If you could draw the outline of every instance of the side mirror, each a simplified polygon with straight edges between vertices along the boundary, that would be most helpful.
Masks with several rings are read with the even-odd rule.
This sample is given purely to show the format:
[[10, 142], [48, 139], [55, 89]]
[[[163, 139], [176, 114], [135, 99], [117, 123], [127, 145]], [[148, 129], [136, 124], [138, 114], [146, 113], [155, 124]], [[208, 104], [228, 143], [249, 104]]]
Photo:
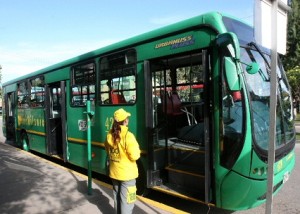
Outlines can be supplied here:
[[227, 80], [228, 86], [231, 91], [237, 91], [241, 90], [241, 85], [239, 77], [239, 74], [236, 63], [234, 63], [231, 57], [224, 57], [224, 63], [225, 75]]
[[258, 63], [254, 62], [250, 63], [249, 65], [247, 65], [246, 69], [247, 73], [252, 74], [256, 74], [259, 70], [260, 68]]
[[222, 49], [227, 48], [230, 53], [231, 53], [231, 57], [232, 57], [238, 60], [240, 59], [240, 55], [239, 42], [237, 37], [236, 34], [235, 34], [231, 32], [227, 32], [229, 33], [224, 33], [217, 36], [216, 41], [217, 46]]

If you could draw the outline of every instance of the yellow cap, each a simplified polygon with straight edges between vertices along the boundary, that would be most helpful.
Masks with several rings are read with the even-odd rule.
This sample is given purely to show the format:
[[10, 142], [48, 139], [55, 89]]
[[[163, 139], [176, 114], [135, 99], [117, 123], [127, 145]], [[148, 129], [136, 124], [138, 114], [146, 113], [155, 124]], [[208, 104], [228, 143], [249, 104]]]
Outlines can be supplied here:
[[132, 115], [128, 112], [127, 112], [122, 108], [118, 109], [117, 111], [115, 111], [114, 115], [114, 119], [118, 122], [124, 121], [127, 117], [131, 116]]

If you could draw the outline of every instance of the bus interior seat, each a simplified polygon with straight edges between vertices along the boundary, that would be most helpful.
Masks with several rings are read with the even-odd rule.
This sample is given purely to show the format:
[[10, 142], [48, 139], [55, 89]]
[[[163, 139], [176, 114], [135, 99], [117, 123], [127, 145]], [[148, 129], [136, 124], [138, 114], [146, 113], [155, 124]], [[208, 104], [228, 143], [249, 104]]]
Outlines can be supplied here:
[[182, 110], [183, 107], [181, 101], [177, 92], [176, 91], [172, 91], [170, 97], [171, 99], [173, 112], [171, 113], [174, 115], [180, 115], [184, 113]]
[[172, 99], [168, 92], [163, 90], [161, 92], [161, 96], [163, 111], [165, 113], [168, 115], [173, 116], [175, 115], [173, 110], [173, 106]]
[[119, 104], [126, 103], [126, 101], [123, 94], [120, 94], [114, 90], [112, 90], [111, 93], [111, 98], [112, 104]]
[[236, 103], [236, 101], [241, 101], [242, 100], [242, 96], [240, 91], [233, 91], [232, 93], [233, 99]]
[[204, 123], [199, 123], [197, 124], [192, 125], [188, 126], [185, 126], [180, 129], [177, 136], [179, 142], [189, 144], [201, 146], [204, 146]]
[[165, 91], [161, 91], [161, 95], [163, 107], [163, 112], [170, 116], [179, 116], [185, 114], [186, 114], [189, 126], [190, 124], [191, 126], [191, 120], [190, 118], [194, 119], [194, 123], [198, 123], [197, 122], [193, 115], [188, 111], [186, 107], [183, 106], [177, 91], [171, 91], [171, 93], [169, 93]]

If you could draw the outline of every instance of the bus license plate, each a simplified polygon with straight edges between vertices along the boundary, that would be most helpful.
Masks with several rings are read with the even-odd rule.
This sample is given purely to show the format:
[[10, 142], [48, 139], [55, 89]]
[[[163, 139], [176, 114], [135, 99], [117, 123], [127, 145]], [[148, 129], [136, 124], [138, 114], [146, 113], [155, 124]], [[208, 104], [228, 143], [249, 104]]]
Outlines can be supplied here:
[[290, 174], [291, 173], [287, 172], [284, 174], [283, 181], [284, 184], [287, 180], [288, 181]]

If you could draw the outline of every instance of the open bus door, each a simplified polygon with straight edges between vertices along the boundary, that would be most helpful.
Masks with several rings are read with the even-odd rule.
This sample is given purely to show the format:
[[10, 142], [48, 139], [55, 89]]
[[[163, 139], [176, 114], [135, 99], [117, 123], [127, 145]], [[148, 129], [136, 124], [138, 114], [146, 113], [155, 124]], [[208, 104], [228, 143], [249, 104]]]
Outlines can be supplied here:
[[46, 119], [47, 141], [47, 154], [57, 156], [64, 159], [65, 162], [67, 158], [66, 155], [66, 106], [65, 85], [65, 81], [60, 81], [62, 82], [57, 82], [46, 85]]
[[5, 94], [5, 112], [3, 112], [5, 115], [6, 132], [6, 140], [15, 142], [16, 138], [15, 126], [16, 116], [16, 92], [13, 92]]
[[185, 198], [192, 198], [199, 201], [207, 203], [211, 203], [212, 199], [212, 184], [213, 178], [211, 173], [212, 167], [211, 159], [210, 130], [209, 98], [208, 57], [208, 51], [204, 50], [199, 53], [195, 53], [179, 56], [162, 58], [144, 62], [145, 79], [145, 89], [146, 105], [146, 120], [149, 161], [149, 169], [147, 173], [147, 186], [160, 191], [172, 193]]

